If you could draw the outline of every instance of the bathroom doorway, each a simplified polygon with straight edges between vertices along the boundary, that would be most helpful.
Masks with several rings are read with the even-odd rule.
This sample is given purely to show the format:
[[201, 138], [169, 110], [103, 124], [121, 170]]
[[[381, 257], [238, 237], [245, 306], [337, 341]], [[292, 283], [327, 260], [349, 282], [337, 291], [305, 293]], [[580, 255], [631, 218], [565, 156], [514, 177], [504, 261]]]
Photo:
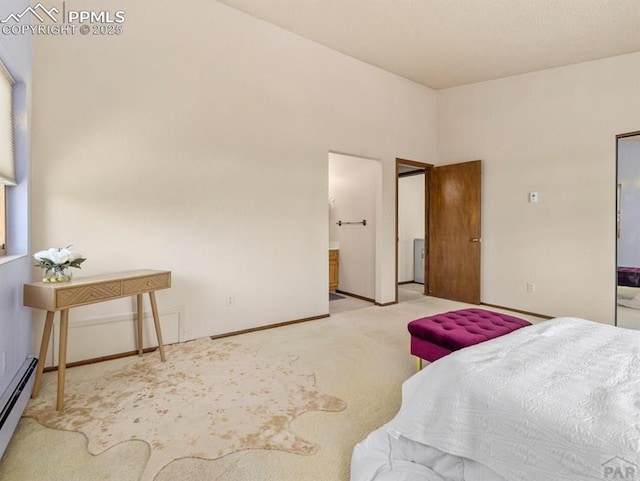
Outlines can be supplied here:
[[[376, 287], [376, 232], [381, 188], [381, 164], [378, 160], [347, 154], [330, 152], [328, 157], [329, 237], [330, 258], [337, 261], [337, 281], [331, 285], [334, 296], [346, 296], [371, 304], [375, 303]], [[335, 265], [330, 265], [330, 281], [335, 280], [331, 272]]]

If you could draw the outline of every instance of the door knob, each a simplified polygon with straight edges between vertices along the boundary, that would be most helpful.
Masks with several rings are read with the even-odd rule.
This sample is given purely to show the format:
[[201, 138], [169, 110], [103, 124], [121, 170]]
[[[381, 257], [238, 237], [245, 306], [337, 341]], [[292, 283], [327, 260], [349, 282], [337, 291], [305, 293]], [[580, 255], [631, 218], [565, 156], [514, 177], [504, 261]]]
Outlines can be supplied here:
[[477, 243], [481, 242], [481, 239], [479, 238], [473, 238], [472, 237], [471, 242]]

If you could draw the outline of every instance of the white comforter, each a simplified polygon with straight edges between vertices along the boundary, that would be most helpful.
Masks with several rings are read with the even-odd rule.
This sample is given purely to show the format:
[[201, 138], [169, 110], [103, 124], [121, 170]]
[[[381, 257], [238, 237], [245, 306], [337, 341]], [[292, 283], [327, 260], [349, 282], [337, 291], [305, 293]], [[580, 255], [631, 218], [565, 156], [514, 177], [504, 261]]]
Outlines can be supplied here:
[[439, 481], [443, 480], [486, 481], [573, 481], [614, 479], [615, 469], [636, 469], [634, 479], [640, 479], [640, 375], [640, 332], [613, 327], [573, 318], [559, 318], [519, 330], [507, 335], [451, 354], [433, 363], [404, 383], [402, 409], [389, 424], [374, 432], [354, 449], [351, 481]]

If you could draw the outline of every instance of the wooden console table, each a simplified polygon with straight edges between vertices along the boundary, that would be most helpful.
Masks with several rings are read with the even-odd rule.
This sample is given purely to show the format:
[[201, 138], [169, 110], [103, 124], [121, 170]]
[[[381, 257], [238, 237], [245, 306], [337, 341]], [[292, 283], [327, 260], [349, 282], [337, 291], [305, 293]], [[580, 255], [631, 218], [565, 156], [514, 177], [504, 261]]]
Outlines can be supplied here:
[[55, 283], [36, 282], [24, 285], [23, 302], [25, 306], [47, 310], [32, 397], [38, 397], [44, 366], [44, 361], [48, 348], [55, 312], [60, 310], [60, 324], [58, 374], [57, 411], [64, 408], [64, 389], [66, 365], [68, 325], [68, 313], [71, 308], [135, 295], [137, 299], [137, 350], [141, 357], [143, 353], [143, 293], [149, 294], [161, 360], [166, 361], [155, 295], [155, 291], [171, 287], [171, 272], [155, 270], [136, 270], [105, 275], [78, 278], [69, 282]]

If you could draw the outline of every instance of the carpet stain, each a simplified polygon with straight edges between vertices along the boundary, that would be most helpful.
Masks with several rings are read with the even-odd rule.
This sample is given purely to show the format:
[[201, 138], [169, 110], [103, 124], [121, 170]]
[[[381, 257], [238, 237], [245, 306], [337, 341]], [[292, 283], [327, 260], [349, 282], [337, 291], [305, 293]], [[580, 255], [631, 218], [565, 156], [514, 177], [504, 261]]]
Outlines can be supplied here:
[[27, 405], [25, 416], [33, 417], [49, 428], [81, 432], [87, 437], [89, 453], [98, 454], [125, 440], [144, 440], [152, 451], [140, 481], [151, 481], [162, 468], [175, 459], [190, 457], [213, 459], [241, 450], [252, 449], [279, 450], [302, 455], [311, 455], [319, 449], [317, 445], [298, 436], [289, 429], [291, 420], [307, 411], [342, 411], [347, 403], [337, 398], [317, 391], [314, 374], [296, 366], [296, 357], [289, 355], [265, 356], [256, 351], [232, 341], [219, 342], [206, 338], [166, 347], [167, 361], [162, 364], [155, 355], [143, 357], [119, 371], [110, 372], [98, 378], [66, 383], [65, 408], [61, 413], [55, 410], [55, 372], [45, 375], [42, 394]]

